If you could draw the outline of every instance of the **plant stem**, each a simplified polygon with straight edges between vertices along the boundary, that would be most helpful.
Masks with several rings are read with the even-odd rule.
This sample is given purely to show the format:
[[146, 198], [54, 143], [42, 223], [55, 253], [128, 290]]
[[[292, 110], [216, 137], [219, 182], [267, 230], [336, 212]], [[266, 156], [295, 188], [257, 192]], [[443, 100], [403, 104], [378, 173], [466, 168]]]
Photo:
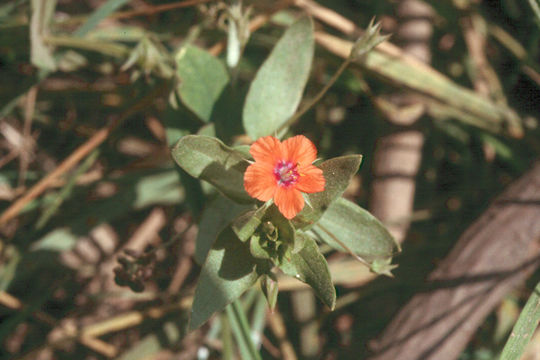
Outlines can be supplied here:
[[287, 120], [284, 124], [280, 126], [276, 132], [279, 133], [286, 128], [290, 126], [295, 122], [316, 104], [325, 94], [330, 88], [337, 80], [346, 68], [351, 62], [351, 58], [348, 56], [331, 78], [325, 85], [317, 95], [312, 99], [300, 110]]
[[243, 360], [261, 360], [261, 357], [251, 337], [251, 331], [241, 302], [237, 299], [226, 308], [226, 312], [234, 335], [238, 344]]

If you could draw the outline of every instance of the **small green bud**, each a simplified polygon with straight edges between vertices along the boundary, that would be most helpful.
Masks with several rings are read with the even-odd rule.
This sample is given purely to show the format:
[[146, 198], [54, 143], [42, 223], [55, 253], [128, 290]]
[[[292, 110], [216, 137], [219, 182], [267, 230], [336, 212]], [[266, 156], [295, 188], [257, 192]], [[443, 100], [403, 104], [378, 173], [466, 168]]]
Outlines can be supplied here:
[[278, 230], [276, 226], [271, 222], [270, 221], [266, 221], [263, 225], [263, 229], [262, 227], [263, 232], [266, 236], [266, 238], [273, 241], [277, 241], [278, 237]]
[[397, 265], [391, 264], [392, 258], [388, 259], [381, 260], [379, 259], [372, 262], [370, 270], [374, 273], [378, 274], [379, 275], [383, 275], [394, 278], [393, 277], [395, 276], [390, 272], [394, 269], [397, 268]]
[[361, 60], [374, 48], [381, 43], [387, 40], [391, 35], [380, 35], [381, 23], [379, 22], [374, 25], [374, 18], [373, 18], [367, 28], [364, 34], [357, 40], [353, 46], [350, 56], [351, 60], [356, 61]]
[[267, 300], [269, 307], [273, 311], [275, 307], [279, 290], [277, 276], [276, 278], [275, 274], [270, 272], [270, 273], [263, 275], [261, 281], [261, 287], [264, 294]]

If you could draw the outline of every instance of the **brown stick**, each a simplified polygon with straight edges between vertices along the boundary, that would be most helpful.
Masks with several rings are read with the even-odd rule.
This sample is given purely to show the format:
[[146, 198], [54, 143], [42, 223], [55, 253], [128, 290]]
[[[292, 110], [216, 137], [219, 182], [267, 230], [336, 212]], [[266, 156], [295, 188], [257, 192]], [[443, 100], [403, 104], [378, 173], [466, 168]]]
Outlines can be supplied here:
[[151, 103], [153, 99], [161, 94], [166, 87], [161, 87], [150, 94], [128, 110], [116, 119], [110, 122], [110, 124], [96, 132], [93, 136], [80, 146], [71, 154], [54, 170], [42, 179], [36, 184], [26, 193], [1, 214], [0, 219], [0, 228], [13, 218], [17, 216], [24, 206], [41, 194], [62, 175], [74, 167], [88, 154], [106, 140], [113, 130], [115, 129], [127, 118]]
[[297, 358], [292, 345], [289, 341], [287, 337], [285, 324], [281, 315], [277, 310], [273, 310], [275, 312], [267, 314], [267, 319], [270, 327], [272, 331], [278, 340], [282, 358], [285, 360], [296, 360]]
[[142, 8], [129, 11], [119, 12], [111, 15], [110, 18], [123, 19], [128, 18], [136, 16], [140, 16], [145, 15], [145, 16], [152, 15], [162, 12], [168, 11], [176, 9], [188, 7], [212, 1], [213, 0], [187, 0], [174, 3], [157, 5], [153, 6], [146, 6]]
[[443, 262], [430, 276], [426, 289], [412, 298], [395, 317], [374, 346], [375, 354], [370, 360], [394, 359], [445, 359], [449, 360], [457, 358], [486, 317], [510, 290], [525, 280], [540, 264], [540, 160], [529, 172], [524, 175], [495, 200], [488, 209], [461, 237], [455, 247]]
[[31, 134], [31, 126], [34, 115], [36, 101], [38, 90], [36, 86], [31, 87], [26, 96], [25, 113], [23, 131], [23, 141], [19, 158], [19, 173], [18, 186], [20, 187], [24, 185], [27, 171], [31, 155], [32, 157], [32, 150], [34, 149]]

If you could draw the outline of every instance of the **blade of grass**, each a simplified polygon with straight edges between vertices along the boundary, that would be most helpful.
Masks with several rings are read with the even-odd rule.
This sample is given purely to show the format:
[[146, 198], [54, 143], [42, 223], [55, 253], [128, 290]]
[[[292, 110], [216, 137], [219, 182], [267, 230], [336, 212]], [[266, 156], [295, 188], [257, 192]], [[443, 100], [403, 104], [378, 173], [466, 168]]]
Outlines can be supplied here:
[[[368, 53], [364, 61], [358, 65], [369, 71], [398, 86], [403, 86], [436, 99], [443, 103], [458, 109], [462, 112], [474, 115], [485, 124], [485, 128], [496, 126], [498, 128], [505, 128], [510, 135], [518, 138], [523, 135], [521, 120], [513, 110], [507, 107], [495, 104], [489, 100], [480, 96], [473, 91], [455, 83], [437, 71], [408, 57], [403, 55], [399, 49], [393, 46], [381, 46], [388, 43], [383, 43]], [[349, 56], [353, 43], [321, 31], [315, 31], [315, 38], [318, 44], [340, 57], [345, 58]]]
[[[394, 84], [400, 86], [405, 86], [437, 99], [440, 105], [445, 105], [453, 107], [452, 111], [448, 111], [456, 119], [471, 123], [472, 121], [484, 123], [481, 127], [485, 129], [491, 129], [496, 124], [495, 132], [501, 132], [501, 127], [514, 137], [521, 137], [523, 133], [521, 121], [515, 112], [506, 106], [499, 106], [480, 96], [471, 90], [458, 85], [430, 66], [405, 53], [399, 48], [387, 40], [377, 46], [360, 65], [366, 69]], [[296, 0], [294, 4], [322, 22], [349, 36], [364, 32], [351, 21], [332, 10], [323, 6], [312, 0]], [[343, 58], [348, 58], [352, 44], [323, 32], [317, 30], [315, 35], [317, 43], [331, 52]]]
[[99, 154], [99, 150], [94, 150], [78, 168], [68, 181], [54, 200], [49, 206], [42, 214], [38, 220], [36, 226], [37, 230], [43, 228], [51, 217], [56, 213], [58, 209], [64, 201], [66, 199], [70, 196], [78, 178], [84, 173], [93, 165]]
[[252, 340], [251, 335], [251, 330], [250, 330], [245, 312], [239, 299], [234, 301], [234, 302], [227, 306], [226, 311], [231, 327], [234, 336], [239, 347], [242, 359], [248, 360], [261, 360], [261, 357]]
[[101, 6], [94, 11], [91, 16], [87, 19], [85, 23], [76, 30], [73, 35], [77, 37], [83, 37], [90, 31], [98, 25], [101, 21], [112, 13], [117, 9], [121, 7], [126, 4], [130, 0], [109, 0]]
[[44, 36], [44, 43], [55, 46], [60, 46], [92, 51], [117, 58], [125, 58], [129, 53], [129, 49], [125, 46], [115, 43], [98, 40], [85, 39], [69, 36]]
[[222, 341], [223, 345], [222, 354], [224, 360], [232, 360], [234, 359], [234, 355], [232, 341], [232, 337], [230, 324], [228, 320], [224, 317], [222, 317]]
[[12, 11], [25, 2], [29, 1], [27, 0], [15, 0], [0, 6], [0, 22], [4, 21], [4, 20], [10, 16]]
[[263, 331], [264, 331], [266, 316], [267, 302], [262, 292], [258, 291], [256, 300], [253, 311], [253, 315], [251, 323], [251, 329], [252, 331], [251, 336], [254, 342], [257, 347], [261, 344]]
[[515, 360], [520, 359], [532, 337], [537, 327], [540, 320], [540, 281], [533, 291], [524, 307], [512, 331], [508, 340], [503, 349], [500, 360]]
[[48, 2], [41, 0], [32, 0], [31, 5], [32, 14], [30, 22], [30, 53], [31, 63], [38, 68], [44, 71], [55, 71], [57, 66], [51, 50], [50, 48], [46, 46], [43, 40], [44, 35], [48, 32], [48, 26], [52, 18], [53, 18], [56, 5], [56, 0], [53, 0]]
[[538, 0], [529, 0], [529, 3], [536, 17], [537, 23], [537, 24], [540, 28], [540, 6], [537, 1]]
[[[117, 8], [130, 0], [109, 0], [108, 2], [96, 10], [79, 29], [75, 31], [74, 36], [83, 37], [89, 32], [104, 18]], [[0, 120], [4, 117], [11, 113], [20, 99], [27, 93], [26, 89], [23, 93], [16, 96], [4, 106], [0, 112]], [[116, 44], [109, 44], [110, 46], [105, 51], [115, 54], [110, 56], [123, 57], [128, 53], [128, 49]], [[50, 73], [49, 71], [41, 71], [36, 81], [28, 85], [28, 89], [40, 83], [43, 79], [47, 78]], [[87, 44], [89, 50], [99, 51], [99, 46], [93, 46], [93, 44]], [[50, 45], [55, 45], [53, 40], [47, 37], [46, 41], [50, 41]], [[60, 43], [65, 38], [72, 40], [70, 37], [59, 37]], [[21, 0], [15, 4], [16, 6], [28, 0]], [[58, 45], [71, 46], [73, 45], [59, 43]], [[3, 10], [10, 9], [2, 7]], [[70, 44], [74, 42], [71, 40]]]
[[168, 88], [165, 83], [158, 86], [151, 92], [142, 99], [134, 101], [132, 105], [120, 116], [98, 131], [90, 138], [73, 152], [56, 168], [32, 187], [22, 196], [7, 208], [0, 216], [0, 226], [5, 224], [18, 214], [27, 204], [40, 195], [59, 177], [76, 165], [93, 150], [105, 141], [111, 133], [125, 121], [129, 117], [153, 103], [154, 99], [162, 95]]

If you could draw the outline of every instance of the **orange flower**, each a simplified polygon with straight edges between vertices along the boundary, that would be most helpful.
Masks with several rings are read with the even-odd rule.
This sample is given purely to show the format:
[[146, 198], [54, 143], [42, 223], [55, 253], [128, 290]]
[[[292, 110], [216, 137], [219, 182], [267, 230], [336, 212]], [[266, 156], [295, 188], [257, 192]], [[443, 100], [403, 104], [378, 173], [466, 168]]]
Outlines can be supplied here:
[[281, 142], [273, 136], [267, 136], [259, 139], [251, 145], [250, 152], [255, 162], [248, 167], [244, 175], [244, 186], [249, 195], [261, 201], [267, 201], [273, 198], [280, 212], [288, 219], [293, 219], [304, 206], [304, 199], [301, 193], [314, 193], [324, 191], [325, 181], [322, 170], [311, 164], [316, 158], [317, 150], [313, 143], [304, 136], [298, 135]]

